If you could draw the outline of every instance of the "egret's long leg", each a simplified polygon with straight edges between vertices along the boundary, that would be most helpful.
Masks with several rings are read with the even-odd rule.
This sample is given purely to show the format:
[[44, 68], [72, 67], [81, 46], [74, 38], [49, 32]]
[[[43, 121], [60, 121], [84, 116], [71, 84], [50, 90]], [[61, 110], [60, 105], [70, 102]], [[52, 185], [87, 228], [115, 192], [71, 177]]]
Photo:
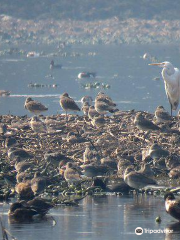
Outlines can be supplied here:
[[171, 118], [172, 116], [172, 104], [170, 104], [171, 108]]

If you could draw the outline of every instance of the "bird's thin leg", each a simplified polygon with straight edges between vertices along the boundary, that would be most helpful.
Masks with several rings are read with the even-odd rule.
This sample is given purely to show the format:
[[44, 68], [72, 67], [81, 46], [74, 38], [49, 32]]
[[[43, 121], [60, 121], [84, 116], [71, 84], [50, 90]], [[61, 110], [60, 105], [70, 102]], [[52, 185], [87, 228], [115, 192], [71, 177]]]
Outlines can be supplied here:
[[172, 104], [170, 104], [171, 108], [171, 118], [172, 116]]
[[68, 121], [67, 114], [67, 110], [66, 112], [66, 126], [68, 126]]

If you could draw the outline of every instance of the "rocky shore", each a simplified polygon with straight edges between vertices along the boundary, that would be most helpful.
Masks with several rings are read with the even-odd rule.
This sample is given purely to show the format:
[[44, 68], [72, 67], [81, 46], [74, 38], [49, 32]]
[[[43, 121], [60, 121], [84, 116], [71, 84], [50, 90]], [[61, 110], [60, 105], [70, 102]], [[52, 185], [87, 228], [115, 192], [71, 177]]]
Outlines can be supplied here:
[[165, 43], [163, 44], [172, 43], [178, 43], [180, 36], [180, 20], [165, 20], [161, 21], [155, 20], [146, 20], [136, 19], [120, 20], [116, 17], [110, 18], [112, 19], [84, 22], [86, 21], [62, 20], [47, 19], [39, 20], [28, 20], [18, 19], [5, 15], [0, 15], [0, 43], [10, 43], [15, 44], [24, 43], [29, 44], [33, 43], [40, 44], [50, 44], [57, 43], [64, 40], [66, 44], [138, 44]]

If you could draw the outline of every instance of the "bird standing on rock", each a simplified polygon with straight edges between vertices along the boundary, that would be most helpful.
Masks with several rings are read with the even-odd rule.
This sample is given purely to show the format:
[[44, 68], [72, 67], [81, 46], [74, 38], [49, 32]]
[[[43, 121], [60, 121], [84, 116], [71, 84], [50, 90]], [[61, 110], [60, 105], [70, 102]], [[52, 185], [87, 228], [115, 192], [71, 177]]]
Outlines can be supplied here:
[[137, 113], [137, 114], [134, 121], [135, 126], [140, 130], [145, 131], [156, 131], [160, 130], [160, 128], [152, 122], [144, 117], [142, 113], [141, 112]]
[[112, 100], [110, 97], [105, 94], [101, 92], [99, 92], [95, 99], [95, 110], [100, 114], [106, 114], [108, 112], [112, 113], [116, 111], [115, 106], [116, 108], [116, 105]]
[[130, 166], [128, 167], [127, 167], [124, 173], [124, 181], [131, 187], [135, 189], [141, 189], [149, 185], [157, 185], [156, 181], [148, 177], [142, 173], [141, 172], [137, 172]]
[[47, 132], [47, 128], [44, 122], [43, 122], [36, 116], [32, 117], [32, 118], [30, 122], [30, 126], [33, 131], [37, 133], [45, 133]]
[[66, 170], [64, 172], [64, 177], [67, 182], [71, 184], [72, 183], [73, 183], [77, 182], [81, 180], [80, 173], [77, 169], [73, 164], [74, 163], [68, 162], [66, 165]]
[[158, 63], [152, 63], [148, 65], [154, 65], [162, 67], [163, 69], [161, 73], [164, 81], [166, 94], [170, 104], [171, 110], [171, 117], [172, 115], [172, 110], [176, 110], [179, 104], [180, 92], [180, 72], [178, 68], [174, 68], [174, 67], [170, 62], [164, 61], [166, 62]]
[[33, 98], [28, 97], [27, 99], [26, 97], [25, 106], [24, 104], [25, 109], [26, 109], [32, 113], [36, 115], [42, 113], [40, 112], [46, 111], [49, 109], [46, 107], [41, 103], [32, 99]]
[[67, 112], [70, 111], [76, 112], [77, 111], [81, 111], [79, 107], [71, 97], [69, 97], [68, 93], [63, 93], [60, 98], [60, 104], [63, 110], [65, 111], [66, 115], [66, 123], [67, 121]]
[[163, 123], [167, 122], [172, 121], [172, 118], [169, 114], [164, 108], [163, 106], [158, 106], [155, 112], [155, 116], [157, 121], [157, 123]]

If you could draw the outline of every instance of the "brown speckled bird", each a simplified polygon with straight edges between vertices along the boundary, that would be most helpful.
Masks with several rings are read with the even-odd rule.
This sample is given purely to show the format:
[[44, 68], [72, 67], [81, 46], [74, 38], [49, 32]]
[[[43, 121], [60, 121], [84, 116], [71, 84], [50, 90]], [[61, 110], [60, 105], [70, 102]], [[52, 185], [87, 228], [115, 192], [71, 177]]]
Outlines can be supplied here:
[[28, 97], [27, 99], [26, 97], [25, 106], [24, 104], [25, 109], [26, 109], [32, 113], [36, 115], [42, 113], [40, 112], [46, 111], [49, 109], [46, 107], [41, 103], [32, 99], [33, 98]]
[[60, 105], [65, 112], [66, 114], [66, 122], [67, 120], [67, 112], [70, 111], [77, 112], [75, 111], [80, 111], [80, 108], [79, 107], [71, 97], [69, 97], [68, 93], [63, 93], [60, 98]]

